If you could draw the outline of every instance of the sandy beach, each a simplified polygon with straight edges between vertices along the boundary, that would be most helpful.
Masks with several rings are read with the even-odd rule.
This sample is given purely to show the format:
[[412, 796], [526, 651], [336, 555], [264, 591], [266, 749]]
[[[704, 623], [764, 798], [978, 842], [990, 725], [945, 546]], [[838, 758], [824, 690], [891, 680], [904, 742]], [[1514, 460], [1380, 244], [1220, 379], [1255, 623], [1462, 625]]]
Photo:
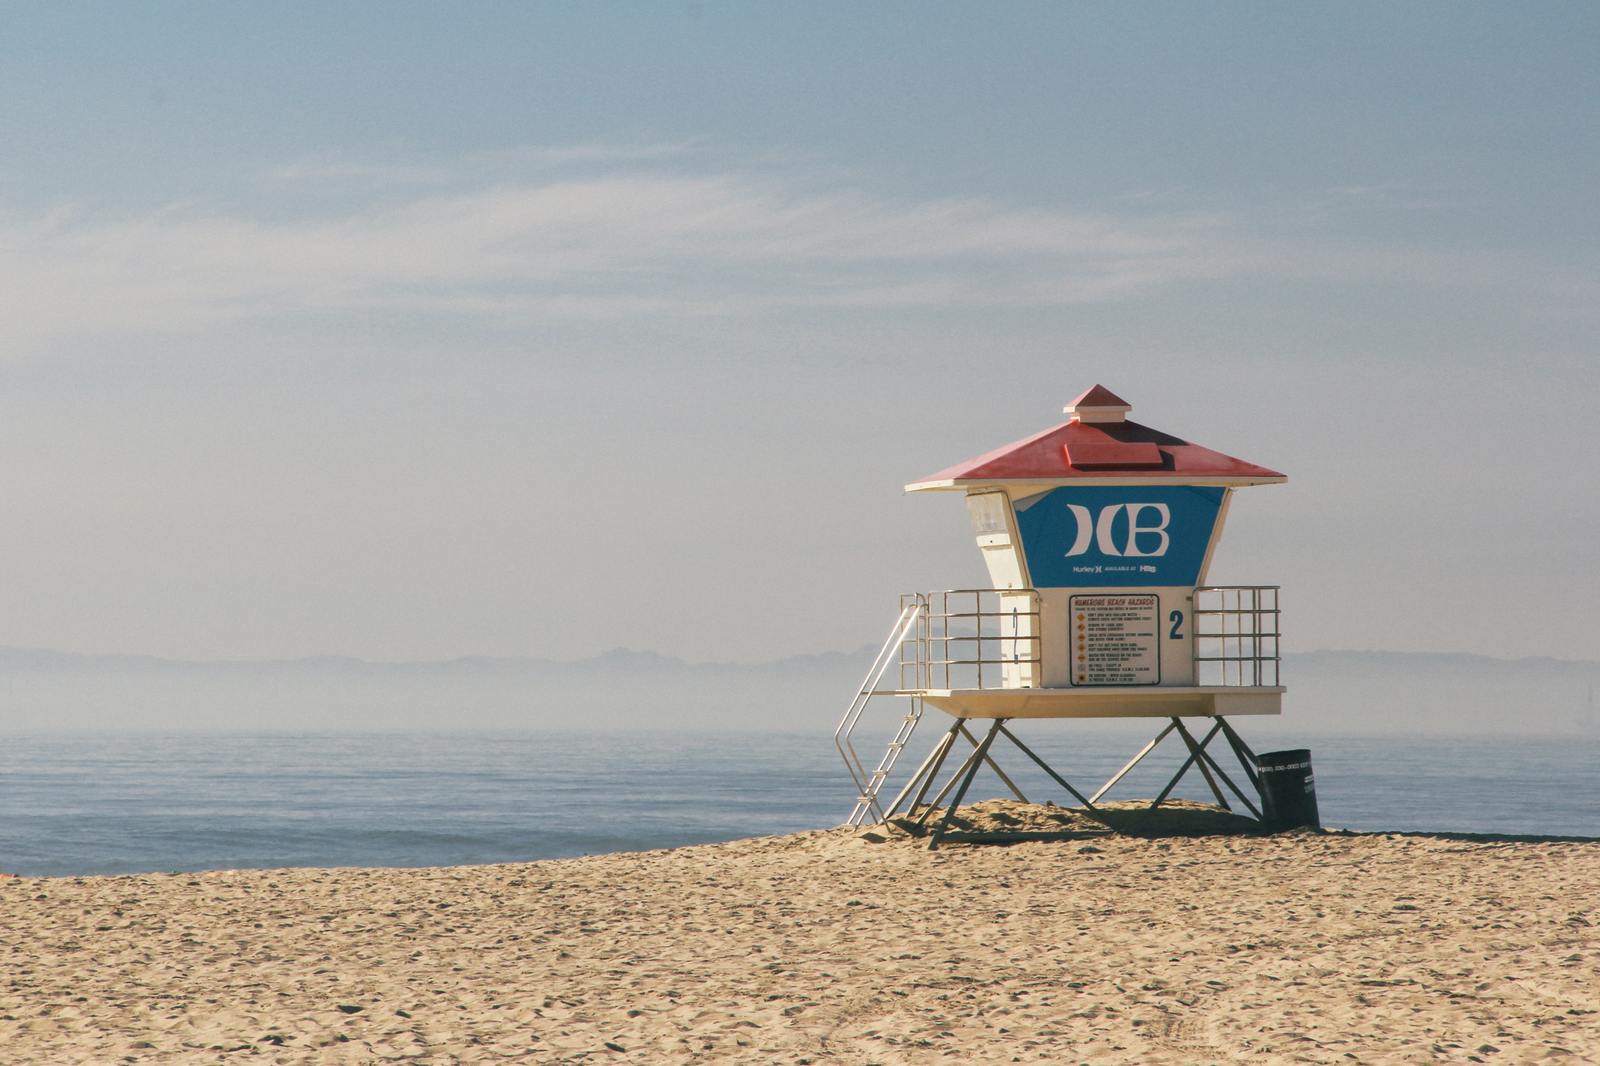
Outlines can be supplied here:
[[[832, 830], [690, 848], [513, 865], [426, 869], [260, 870], [96, 878], [0, 878], [0, 1059], [7, 1063], [256, 1062], [924, 1063], [1489, 1062], [1600, 1062], [1600, 843], [1328, 833], [1100, 838], [930, 850], [905, 836]], [[1038, 814], [993, 802], [984, 811], [1005, 821]]]

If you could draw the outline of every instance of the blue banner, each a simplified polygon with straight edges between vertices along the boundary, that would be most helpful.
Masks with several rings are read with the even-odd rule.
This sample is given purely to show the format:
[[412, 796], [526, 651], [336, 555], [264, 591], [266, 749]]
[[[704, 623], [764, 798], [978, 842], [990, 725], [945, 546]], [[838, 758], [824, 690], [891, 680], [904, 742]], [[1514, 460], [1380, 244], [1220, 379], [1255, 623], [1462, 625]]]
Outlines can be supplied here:
[[1219, 487], [1181, 486], [1075, 486], [1057, 488], [1015, 502], [1016, 519], [1033, 587], [1176, 587], [1196, 585], [1226, 490]]

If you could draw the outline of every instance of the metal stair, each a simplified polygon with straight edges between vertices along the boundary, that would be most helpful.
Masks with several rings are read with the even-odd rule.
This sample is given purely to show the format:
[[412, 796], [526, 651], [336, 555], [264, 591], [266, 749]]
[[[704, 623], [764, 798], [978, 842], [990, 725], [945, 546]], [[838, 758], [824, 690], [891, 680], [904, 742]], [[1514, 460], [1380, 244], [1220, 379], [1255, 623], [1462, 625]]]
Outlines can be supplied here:
[[[904, 664], [900, 650], [919, 622], [926, 620], [928, 601], [920, 595], [908, 598], [866, 677], [835, 731], [835, 742], [856, 787], [858, 800], [845, 824], [859, 827], [870, 814], [876, 823], [885, 819], [877, 798], [923, 714], [923, 701], [919, 689], [879, 690], [878, 685], [891, 665]], [[910, 700], [909, 710], [900, 720], [898, 727], [876, 767], [869, 772], [854, 745], [853, 735], [874, 695], [892, 695]]]

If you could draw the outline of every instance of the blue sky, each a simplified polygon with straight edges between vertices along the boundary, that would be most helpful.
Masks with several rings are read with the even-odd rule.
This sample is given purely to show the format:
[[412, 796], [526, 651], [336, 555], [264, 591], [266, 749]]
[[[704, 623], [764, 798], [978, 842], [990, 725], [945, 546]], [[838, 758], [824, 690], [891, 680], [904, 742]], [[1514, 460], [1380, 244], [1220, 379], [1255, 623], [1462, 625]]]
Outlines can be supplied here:
[[1234, 509], [1214, 578], [1284, 584], [1293, 646], [1594, 656], [1600, 481], [1591, 423], [1600, 391], [1600, 224], [1596, 210], [1599, 13], [1590, 5], [398, 5], [0, 6], [0, 581], [10, 590], [0, 643], [186, 656], [586, 654], [621, 643], [710, 660], [854, 647], [885, 629], [899, 590], [970, 585], [982, 574], [956, 500], [901, 497], [902, 483], [1053, 423], [1067, 398], [1100, 380], [1134, 403], [1135, 418], [1290, 473], [1290, 485], [1247, 492]]

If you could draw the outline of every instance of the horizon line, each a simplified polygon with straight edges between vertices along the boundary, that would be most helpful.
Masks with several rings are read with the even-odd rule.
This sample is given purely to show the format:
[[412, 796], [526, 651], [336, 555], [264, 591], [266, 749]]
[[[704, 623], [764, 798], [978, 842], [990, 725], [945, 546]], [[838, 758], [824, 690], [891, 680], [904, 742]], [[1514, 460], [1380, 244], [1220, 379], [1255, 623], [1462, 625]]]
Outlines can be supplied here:
[[[650, 649], [632, 648], [620, 645], [574, 658], [553, 658], [534, 655], [495, 655], [474, 653], [440, 658], [382, 659], [337, 653], [321, 653], [297, 656], [256, 658], [185, 658], [137, 652], [84, 651], [29, 645], [0, 644], [0, 657], [12, 655], [39, 655], [70, 659], [122, 660], [171, 665], [200, 666], [272, 666], [326, 664], [344, 664], [375, 667], [431, 667], [471, 664], [541, 664], [558, 666], [590, 664], [610, 658], [636, 657], [692, 668], [749, 668], [769, 666], [796, 660], [873, 654], [874, 644], [866, 643], [852, 649], [829, 649], [796, 653], [763, 660], [695, 660]], [[1600, 659], [1583, 659], [1544, 655], [1499, 656], [1459, 649], [1316, 648], [1283, 652], [1284, 659], [1315, 655], [1420, 656], [1462, 657], [1502, 663], [1540, 662], [1600, 666]]]

